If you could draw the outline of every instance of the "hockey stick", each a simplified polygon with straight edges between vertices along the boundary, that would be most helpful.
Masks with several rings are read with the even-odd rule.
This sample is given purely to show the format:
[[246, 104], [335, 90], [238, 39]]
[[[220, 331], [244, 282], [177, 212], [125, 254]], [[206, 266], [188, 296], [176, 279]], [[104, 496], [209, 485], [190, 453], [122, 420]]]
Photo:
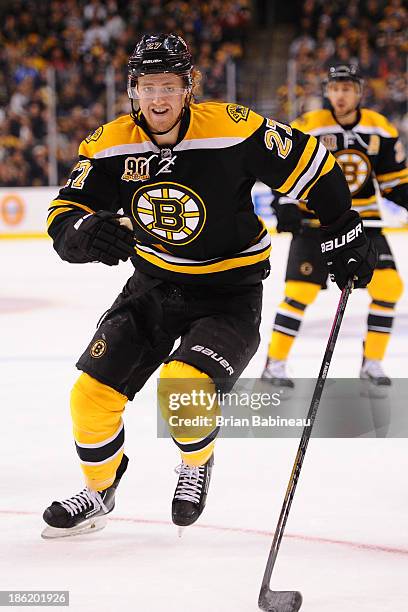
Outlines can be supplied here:
[[304, 428], [289, 481], [267, 562], [258, 599], [258, 607], [265, 612], [295, 612], [300, 609], [302, 602], [302, 594], [297, 591], [274, 591], [270, 589], [270, 583], [271, 577], [295, 492], [317, 412], [328, 371], [348, 299], [353, 287], [353, 281], [350, 279], [342, 291], [320, 370], [307, 416], [308, 425]]

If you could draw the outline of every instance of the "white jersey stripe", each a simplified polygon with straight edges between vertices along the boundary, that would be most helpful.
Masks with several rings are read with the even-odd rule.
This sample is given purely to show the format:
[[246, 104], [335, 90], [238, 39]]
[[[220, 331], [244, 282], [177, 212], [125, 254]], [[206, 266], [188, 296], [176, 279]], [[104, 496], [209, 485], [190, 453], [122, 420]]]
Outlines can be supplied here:
[[196, 149], [213, 149], [226, 148], [234, 146], [243, 142], [247, 138], [241, 137], [215, 137], [213, 138], [194, 139], [188, 140], [183, 140], [173, 148], [174, 153], [175, 152]]
[[303, 190], [306, 184], [315, 177], [319, 167], [327, 153], [327, 149], [321, 144], [319, 144], [315, 157], [312, 163], [307, 172], [302, 174], [300, 178], [296, 182], [291, 191], [286, 194], [289, 197], [293, 198], [297, 198]]
[[95, 159], [111, 157], [122, 155], [132, 155], [149, 152], [149, 151], [157, 153], [160, 153], [160, 149], [150, 141], [144, 141], [146, 142], [135, 144], [128, 144], [116, 145], [100, 151], [95, 154], [94, 157]]

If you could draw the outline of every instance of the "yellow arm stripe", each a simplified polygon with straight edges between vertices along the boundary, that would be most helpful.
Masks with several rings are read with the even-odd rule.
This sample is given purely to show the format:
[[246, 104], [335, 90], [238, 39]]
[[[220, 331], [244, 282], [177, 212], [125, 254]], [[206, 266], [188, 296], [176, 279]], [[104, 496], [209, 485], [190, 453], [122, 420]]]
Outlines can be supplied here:
[[61, 199], [57, 199], [53, 201], [53, 203], [50, 208], [53, 208], [54, 206], [62, 204], [63, 205], [67, 205], [71, 206], [75, 208], [76, 207], [86, 211], [86, 212], [90, 213], [94, 213], [96, 211], [82, 204], [72, 201], [65, 200]]
[[336, 162], [334, 156], [330, 154], [322, 169], [319, 175], [306, 190], [299, 195], [299, 199], [306, 199], [310, 191], [317, 181], [320, 178], [332, 170]]
[[372, 196], [368, 198], [353, 198], [351, 203], [355, 206], [363, 206], [371, 204], [377, 201], [377, 199], [375, 195]]
[[79, 208], [89, 213], [94, 213], [95, 211], [84, 205], [79, 204], [74, 202], [63, 200], [58, 199], [53, 201], [57, 206], [52, 205], [50, 208], [50, 211], [47, 218], [47, 229], [48, 229], [56, 217], [60, 214], [70, 211], [75, 211], [75, 208]]
[[49, 228], [53, 221], [58, 215], [68, 211], [74, 210], [70, 207], [60, 207], [55, 210], [52, 211], [49, 215], [47, 219], [47, 229]]
[[405, 168], [399, 171], [387, 173], [379, 175], [376, 176], [377, 180], [380, 182], [388, 181], [399, 178], [403, 178], [407, 177], [408, 179], [408, 168]]
[[220, 272], [242, 267], [256, 264], [269, 258], [271, 247], [267, 247], [264, 251], [256, 254], [242, 257], [227, 259], [211, 264], [196, 266], [185, 266], [181, 264], [172, 264], [164, 261], [155, 255], [141, 251], [136, 245], [136, 252], [141, 258], [160, 268], [170, 271], [192, 275], [206, 274]]
[[277, 189], [279, 192], [286, 193], [290, 191], [293, 186], [305, 169], [318, 144], [317, 139], [312, 136], [310, 136], [308, 141], [302, 154], [295, 168], [290, 175], [283, 184], [279, 187]]

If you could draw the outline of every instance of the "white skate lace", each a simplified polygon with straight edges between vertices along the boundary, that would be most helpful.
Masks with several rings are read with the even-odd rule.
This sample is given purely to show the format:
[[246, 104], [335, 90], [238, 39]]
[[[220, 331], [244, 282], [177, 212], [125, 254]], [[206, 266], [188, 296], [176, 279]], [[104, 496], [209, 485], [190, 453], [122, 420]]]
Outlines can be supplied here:
[[67, 499], [60, 502], [61, 506], [68, 511], [71, 516], [73, 516], [82, 511], [92, 507], [95, 509], [102, 509], [106, 512], [109, 512], [103, 501], [99, 492], [94, 491], [86, 487], [79, 493]]
[[193, 502], [194, 503], [199, 503], [202, 488], [204, 480], [204, 472], [205, 468], [204, 466], [196, 467], [191, 467], [183, 463], [175, 468], [175, 472], [179, 474], [179, 479], [174, 497], [176, 499]]

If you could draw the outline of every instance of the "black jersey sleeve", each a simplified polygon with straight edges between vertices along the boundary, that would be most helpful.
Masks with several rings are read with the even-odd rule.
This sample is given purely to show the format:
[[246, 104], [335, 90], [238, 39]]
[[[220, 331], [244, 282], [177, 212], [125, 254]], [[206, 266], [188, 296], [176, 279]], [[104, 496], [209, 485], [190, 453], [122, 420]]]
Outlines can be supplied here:
[[341, 170], [332, 154], [312, 136], [306, 134], [290, 126], [271, 119], [265, 119], [262, 125], [251, 137], [248, 141], [247, 156], [247, 164], [252, 175], [269, 186], [274, 190], [295, 200], [302, 200], [307, 201], [307, 206], [310, 210], [314, 210], [322, 224], [326, 225], [332, 223], [351, 207], [351, 198], [347, 183]]
[[[79, 249], [76, 243], [77, 235], [74, 226], [80, 218], [87, 214], [91, 214], [101, 210], [115, 212], [120, 208], [118, 182], [106, 168], [105, 161], [92, 158], [81, 154], [78, 161], [73, 168], [66, 184], [59, 192], [57, 198], [52, 201], [48, 213], [47, 224], [48, 232], [53, 240], [53, 246], [63, 260], [73, 263], [85, 263], [91, 261], [91, 257]], [[80, 147], [80, 152], [84, 150], [83, 142]]]

